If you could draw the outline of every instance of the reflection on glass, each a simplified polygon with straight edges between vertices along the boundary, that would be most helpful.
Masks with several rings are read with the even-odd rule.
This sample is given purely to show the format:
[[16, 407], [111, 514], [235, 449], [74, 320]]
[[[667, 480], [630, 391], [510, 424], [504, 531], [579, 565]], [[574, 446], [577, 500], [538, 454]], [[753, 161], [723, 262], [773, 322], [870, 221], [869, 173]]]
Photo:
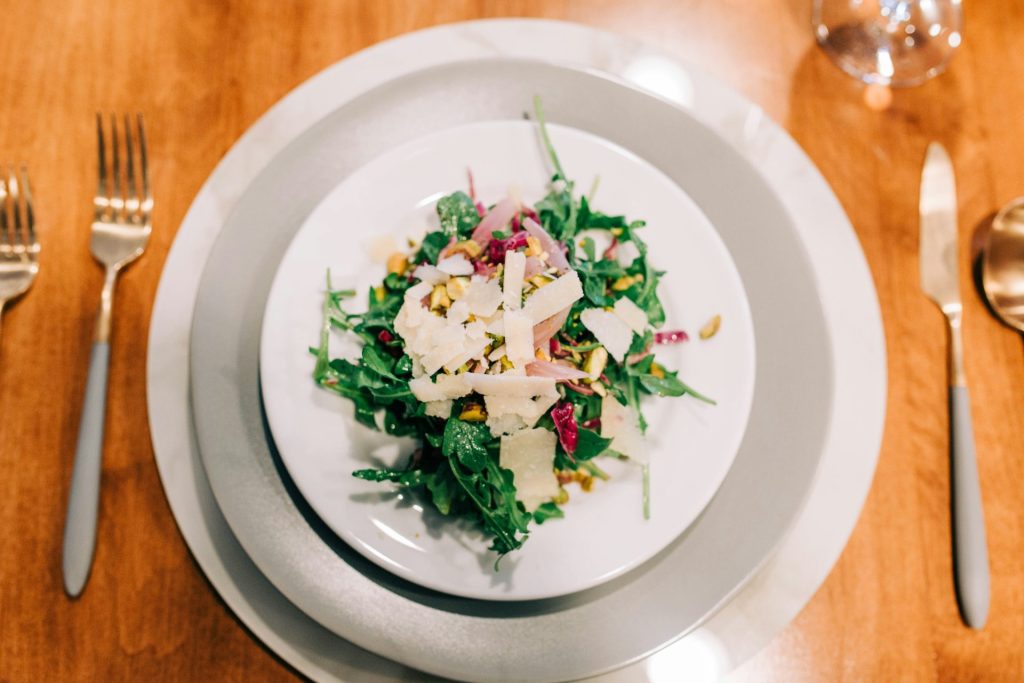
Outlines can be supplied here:
[[865, 82], [899, 87], [917, 85], [942, 71], [962, 40], [962, 13], [960, 0], [814, 0], [812, 23], [818, 43], [841, 69]]

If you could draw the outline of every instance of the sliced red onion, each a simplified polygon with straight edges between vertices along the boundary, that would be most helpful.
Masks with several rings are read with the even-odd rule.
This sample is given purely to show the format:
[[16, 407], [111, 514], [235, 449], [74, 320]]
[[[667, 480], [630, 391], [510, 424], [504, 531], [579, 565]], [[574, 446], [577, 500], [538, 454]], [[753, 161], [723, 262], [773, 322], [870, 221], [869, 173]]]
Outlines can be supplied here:
[[579, 393], [584, 395], [591, 396], [595, 394], [594, 390], [584, 385], [579, 384], [572, 382], [567, 382], [566, 386]]
[[561, 330], [568, 318], [572, 306], [570, 306], [534, 326], [534, 342], [535, 348], [543, 348], [556, 333]]
[[587, 378], [588, 374], [578, 369], [567, 364], [540, 360], [536, 360], [526, 365], [526, 370], [527, 376], [552, 378], [558, 381], [569, 381]]
[[658, 344], [672, 344], [685, 342], [689, 339], [688, 334], [682, 330], [674, 330], [670, 331], [663, 331], [655, 333], [654, 341]]
[[648, 356], [650, 353], [649, 349], [646, 349], [641, 352], [627, 355], [626, 360], [626, 365], [633, 365], [639, 362]]
[[520, 210], [518, 204], [509, 198], [505, 198], [492, 208], [482, 219], [471, 235], [471, 239], [476, 242], [482, 247], [486, 247], [487, 243], [491, 240], [494, 232], [505, 228], [514, 215]]
[[561, 271], [569, 269], [569, 264], [562, 249], [562, 245], [553, 239], [536, 221], [531, 218], [526, 218], [523, 222], [524, 229], [532, 236], [538, 239], [542, 248], [548, 255], [548, 262]]
[[545, 270], [545, 265], [541, 259], [535, 256], [529, 256], [526, 260], [524, 275], [524, 279], [528, 279]]
[[578, 427], [572, 402], [561, 401], [551, 411], [551, 416], [560, 442], [567, 455], [572, 458], [578, 443]]
[[615, 256], [616, 248], [618, 244], [617, 238], [613, 234], [611, 241], [609, 245], [605, 250], [602, 255], [602, 259], [610, 259]]
[[483, 276], [490, 278], [494, 273], [497, 267], [479, 260], [473, 261], [474, 269], [474, 274]]
[[526, 245], [527, 232], [518, 232], [503, 240], [491, 239], [488, 245], [488, 256], [491, 262], [495, 264], [503, 263], [505, 258], [505, 253], [511, 250], [515, 250]]

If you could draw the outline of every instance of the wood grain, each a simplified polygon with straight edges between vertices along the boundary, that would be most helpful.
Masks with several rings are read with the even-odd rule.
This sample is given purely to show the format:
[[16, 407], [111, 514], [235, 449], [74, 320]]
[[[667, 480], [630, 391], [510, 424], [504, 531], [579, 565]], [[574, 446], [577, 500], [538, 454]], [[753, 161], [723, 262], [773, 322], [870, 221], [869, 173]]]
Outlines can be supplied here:
[[[772, 644], [733, 676], [742, 681], [1024, 680], [1024, 410], [1024, 354], [1019, 336], [996, 323], [975, 295], [964, 258], [965, 344], [991, 556], [992, 606], [988, 628], [977, 634], [960, 625], [951, 576], [943, 325], [939, 312], [918, 291], [916, 188], [926, 143], [939, 138], [951, 149], [960, 180], [961, 249], [967, 254], [975, 231], [1002, 202], [1024, 192], [1024, 84], [1024, 6], [1009, 2], [966, 3], [967, 37], [949, 72], [917, 89], [897, 92], [887, 110], [865, 107], [865, 89], [836, 70], [812, 44], [806, 0], [469, 1], [283, 2], [112, 0], [2, 4], [0, 31], [0, 162], [30, 165], [44, 244], [41, 273], [31, 293], [4, 313], [0, 358], [0, 520], [6, 542], [0, 554], [0, 681], [75, 680], [294, 680], [295, 674], [256, 643], [216, 596], [188, 554], [162, 492], [152, 455], [146, 418], [144, 371], [149, 316], [163, 261], [191, 199], [227, 148], [274, 102], [315, 72], [377, 41], [438, 23], [493, 16], [547, 16], [608, 28], [648, 42], [702, 66], [758, 103], [795, 136], [831, 184], [857, 230], [877, 284], [889, 354], [888, 420], [875, 482], [850, 544], [818, 595]], [[88, 254], [88, 225], [95, 179], [93, 115], [96, 111], [144, 111], [148, 119], [155, 195], [154, 235], [145, 256], [125, 273], [117, 294], [98, 548], [92, 578], [81, 600], [70, 602], [60, 589], [60, 543], [92, 324], [102, 275]]]

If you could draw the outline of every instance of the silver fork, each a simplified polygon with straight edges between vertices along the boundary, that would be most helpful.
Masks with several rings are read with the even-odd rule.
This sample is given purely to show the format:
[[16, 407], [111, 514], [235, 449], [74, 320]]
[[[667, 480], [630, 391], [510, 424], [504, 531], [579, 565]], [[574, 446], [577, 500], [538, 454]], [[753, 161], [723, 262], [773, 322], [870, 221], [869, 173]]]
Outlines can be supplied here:
[[10, 167], [5, 178], [0, 175], [0, 317], [7, 303], [25, 293], [33, 283], [38, 271], [38, 258], [40, 247], [35, 230], [35, 221], [32, 198], [29, 186], [27, 170], [23, 166], [18, 175]]
[[133, 139], [131, 118], [123, 116], [123, 153], [117, 118], [110, 115], [109, 128], [111, 162], [108, 167], [103, 118], [97, 113], [98, 159], [98, 188], [94, 200], [95, 213], [91, 232], [91, 254], [107, 269], [98, 313], [78, 439], [64, 534], [63, 557], [63, 574], [65, 590], [72, 597], [79, 595], [89, 577], [95, 545], [104, 424], [112, 306], [115, 283], [120, 270], [141, 255], [151, 234], [151, 214], [153, 203], [150, 191], [145, 133], [142, 115], [136, 114]]

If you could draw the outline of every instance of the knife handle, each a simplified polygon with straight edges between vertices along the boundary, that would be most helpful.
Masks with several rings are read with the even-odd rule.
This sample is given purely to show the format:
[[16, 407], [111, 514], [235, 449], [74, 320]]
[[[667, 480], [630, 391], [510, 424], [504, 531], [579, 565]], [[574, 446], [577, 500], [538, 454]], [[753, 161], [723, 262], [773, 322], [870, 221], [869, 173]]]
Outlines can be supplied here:
[[949, 387], [951, 464], [951, 493], [956, 584], [959, 607], [965, 623], [972, 628], [981, 629], [986, 621], [989, 608], [989, 571], [986, 534], [976, 459], [968, 389], [965, 385]]

